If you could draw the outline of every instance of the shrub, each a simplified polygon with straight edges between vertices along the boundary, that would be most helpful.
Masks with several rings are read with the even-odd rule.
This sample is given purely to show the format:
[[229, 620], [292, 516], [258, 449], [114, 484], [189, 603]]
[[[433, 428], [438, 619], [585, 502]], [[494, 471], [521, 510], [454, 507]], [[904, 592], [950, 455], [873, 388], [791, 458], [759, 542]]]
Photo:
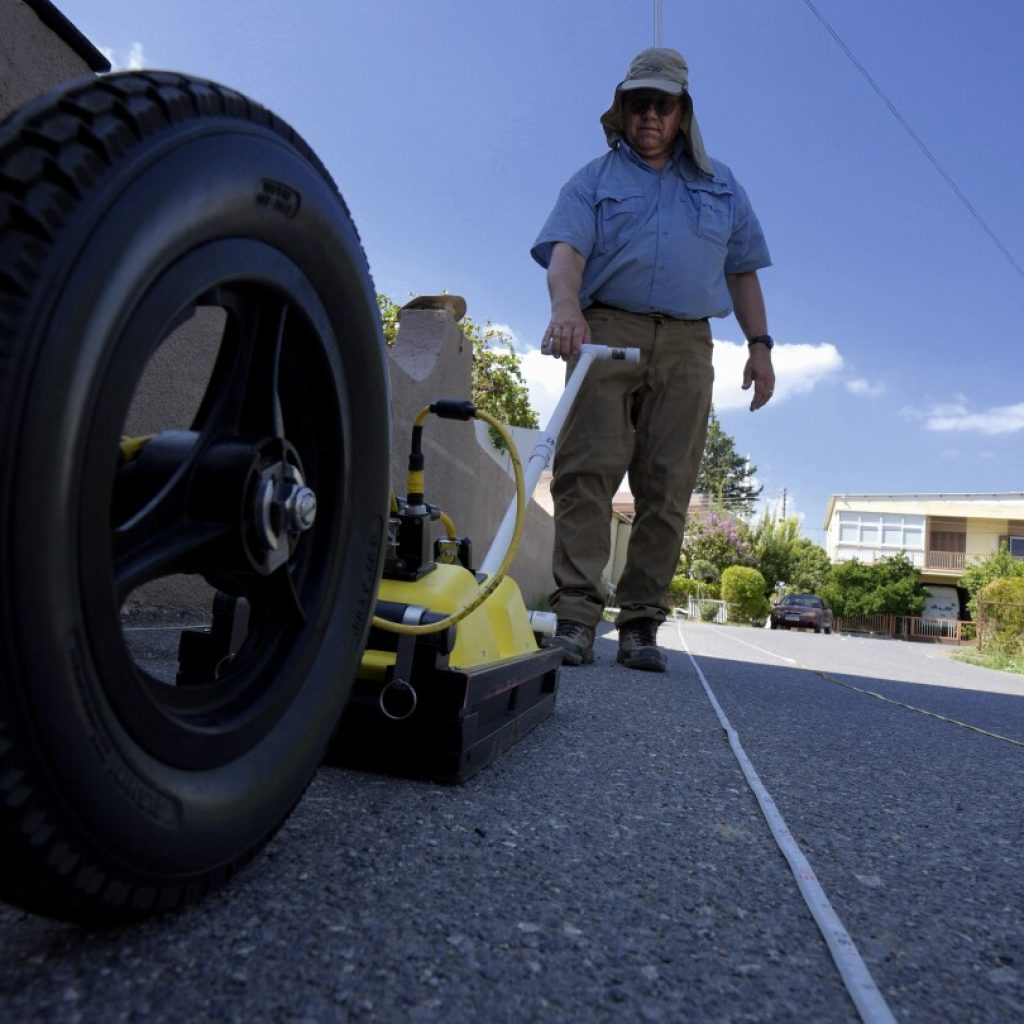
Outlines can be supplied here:
[[719, 604], [715, 601], [706, 600], [699, 603], [699, 612], [701, 620], [705, 622], [713, 622], [716, 618], [718, 614]]
[[674, 577], [669, 586], [668, 595], [670, 602], [676, 605], [686, 605], [691, 597], [695, 598], [700, 596], [702, 588], [700, 583], [683, 575], [679, 574]]
[[755, 569], [739, 566], [732, 566], [723, 570], [721, 586], [722, 599], [728, 603], [730, 621], [763, 621], [769, 613], [770, 607], [765, 595], [765, 580], [761, 573]]
[[914, 567], [904, 552], [894, 556], [884, 557], [874, 563], [862, 563], [855, 559], [833, 566], [829, 583], [819, 592], [838, 617], [879, 614], [908, 615], [919, 615], [924, 607], [925, 592]]
[[984, 624], [982, 642], [986, 648], [992, 648], [1009, 657], [1016, 657], [1024, 654], [1024, 577], [996, 579], [984, 585], [977, 594], [979, 612]]
[[982, 590], [985, 586], [998, 579], [1015, 579], [1024, 578], [1024, 561], [1014, 558], [1004, 543], [998, 551], [983, 559], [971, 562], [965, 569], [960, 583], [969, 592], [968, 612], [972, 618], [978, 619], [978, 609], [977, 604]]

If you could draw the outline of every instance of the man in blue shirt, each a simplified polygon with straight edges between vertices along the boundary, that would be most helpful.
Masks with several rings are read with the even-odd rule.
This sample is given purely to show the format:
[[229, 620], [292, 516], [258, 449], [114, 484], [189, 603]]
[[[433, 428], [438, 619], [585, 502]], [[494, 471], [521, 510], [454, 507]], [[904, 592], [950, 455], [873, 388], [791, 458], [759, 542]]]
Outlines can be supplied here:
[[577, 665], [593, 661], [593, 636], [605, 604], [600, 579], [609, 555], [611, 499], [627, 470], [636, 508], [625, 566], [617, 588], [619, 646], [618, 661], [630, 668], [663, 672], [667, 662], [655, 636], [667, 613], [666, 594], [677, 564], [688, 504], [703, 454], [713, 385], [712, 340], [708, 319], [734, 313], [750, 347], [741, 387], [753, 387], [752, 412], [770, 401], [775, 381], [764, 304], [757, 271], [771, 264], [766, 242], [746, 195], [728, 167], [707, 155], [693, 111], [686, 61], [674, 50], [654, 47], [638, 54], [616, 91], [612, 106], [601, 118], [610, 152], [586, 165], [567, 182], [530, 253], [547, 271], [552, 313], [543, 341], [553, 354], [571, 362], [585, 342], [640, 348], [641, 362], [604, 361], [593, 363], [561, 434], [555, 456], [552, 492], [555, 505], [554, 608], [559, 620], [554, 643], [562, 648], [564, 664]]

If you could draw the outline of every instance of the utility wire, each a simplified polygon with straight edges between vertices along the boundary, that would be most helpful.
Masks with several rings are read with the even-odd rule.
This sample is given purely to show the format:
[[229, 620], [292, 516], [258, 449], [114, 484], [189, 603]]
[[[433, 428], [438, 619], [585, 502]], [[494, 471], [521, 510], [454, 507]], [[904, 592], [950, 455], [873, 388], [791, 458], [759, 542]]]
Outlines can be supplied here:
[[954, 193], [1014, 269], [1018, 275], [1024, 278], [1024, 270], [1014, 257], [962, 191], [901, 113], [835, 30], [810, 0], [803, 1], [832, 37], [886, 105], [894, 116], [932, 164]]

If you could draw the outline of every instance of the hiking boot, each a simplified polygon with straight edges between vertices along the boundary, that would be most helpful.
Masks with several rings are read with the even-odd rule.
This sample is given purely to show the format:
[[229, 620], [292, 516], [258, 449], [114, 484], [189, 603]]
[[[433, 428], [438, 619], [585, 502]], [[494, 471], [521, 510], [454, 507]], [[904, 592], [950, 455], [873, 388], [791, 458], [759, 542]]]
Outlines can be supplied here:
[[619, 628], [619, 648], [616, 660], [628, 668], [637, 670], [665, 672], [667, 664], [667, 656], [657, 645], [657, 631], [658, 625], [654, 619], [639, 619], [628, 622]]
[[548, 642], [548, 647], [558, 647], [562, 649], [562, 664], [572, 666], [591, 663], [594, 658], [593, 646], [594, 629], [574, 620], [568, 619], [558, 619], [556, 634]]

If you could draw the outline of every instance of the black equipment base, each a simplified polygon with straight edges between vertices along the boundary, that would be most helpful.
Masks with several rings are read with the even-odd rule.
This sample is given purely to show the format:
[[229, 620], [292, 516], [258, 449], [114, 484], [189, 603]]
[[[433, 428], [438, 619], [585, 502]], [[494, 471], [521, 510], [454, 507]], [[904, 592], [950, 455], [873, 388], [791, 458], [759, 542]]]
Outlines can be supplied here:
[[518, 658], [473, 669], [438, 668], [411, 679], [416, 692], [416, 707], [409, 716], [398, 721], [387, 717], [380, 708], [380, 694], [388, 684], [358, 679], [326, 759], [329, 764], [448, 783], [462, 783], [490, 764], [551, 713], [555, 704], [562, 653], [560, 649], [544, 649]]

